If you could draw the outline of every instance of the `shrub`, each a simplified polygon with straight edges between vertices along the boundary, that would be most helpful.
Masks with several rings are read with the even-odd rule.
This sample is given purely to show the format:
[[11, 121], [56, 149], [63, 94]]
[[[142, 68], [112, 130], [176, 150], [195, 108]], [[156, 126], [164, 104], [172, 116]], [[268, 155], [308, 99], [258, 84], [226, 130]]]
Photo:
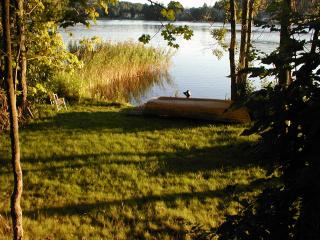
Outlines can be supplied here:
[[80, 99], [83, 94], [83, 92], [82, 92], [84, 88], [82, 79], [77, 78], [76, 74], [72, 73], [60, 73], [54, 77], [50, 87], [51, 91], [58, 94], [59, 97], [64, 97], [68, 103], [75, 103], [80, 101]]

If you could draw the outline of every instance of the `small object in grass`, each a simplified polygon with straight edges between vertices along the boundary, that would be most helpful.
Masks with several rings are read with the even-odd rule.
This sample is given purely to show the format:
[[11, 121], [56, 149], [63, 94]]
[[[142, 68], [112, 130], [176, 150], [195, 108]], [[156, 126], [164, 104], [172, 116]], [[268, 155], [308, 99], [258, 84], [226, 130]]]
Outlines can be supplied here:
[[52, 98], [50, 95], [50, 99], [51, 105], [55, 105], [57, 110], [57, 111], [61, 110], [61, 106], [65, 108], [67, 111], [66, 103], [64, 98], [59, 98], [57, 94], [53, 93], [53, 94]]
[[188, 91], [182, 93], [188, 98], [192, 97], [191, 96], [191, 94], [190, 90], [186, 90]]

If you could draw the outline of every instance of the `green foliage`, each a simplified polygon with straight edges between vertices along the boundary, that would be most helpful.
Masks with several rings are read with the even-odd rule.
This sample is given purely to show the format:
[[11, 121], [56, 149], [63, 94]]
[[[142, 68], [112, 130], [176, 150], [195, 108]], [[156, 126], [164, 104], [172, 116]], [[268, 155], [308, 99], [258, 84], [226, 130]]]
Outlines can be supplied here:
[[28, 96], [30, 101], [34, 103], [43, 103], [47, 102], [49, 95], [49, 91], [47, 87], [40, 83], [36, 83], [32, 86], [28, 86]]
[[184, 11], [184, 8], [180, 2], [176, 1], [171, 1], [168, 5], [168, 9], [174, 11], [176, 15], [177, 14], [178, 14]]
[[73, 0], [71, 1], [67, 1], [67, 3], [63, 9], [63, 17], [61, 23], [60, 21], [60, 26], [63, 27], [73, 26], [78, 23], [81, 23], [85, 25], [89, 26], [90, 24], [88, 20], [96, 20], [97, 17], [99, 17], [99, 13], [98, 13], [97, 9], [103, 9], [105, 13], [108, 13], [108, 4], [114, 4], [118, 2], [118, 0], [97, 0], [89, 1], [77, 0]]
[[168, 24], [167, 24], [161, 34], [166, 41], [167, 41], [169, 46], [174, 48], [178, 48], [180, 46], [175, 42], [176, 40], [176, 36], [182, 35], [185, 40], [190, 40], [193, 35], [193, 32], [187, 25], [183, 26], [174, 26], [174, 25], [170, 23]]
[[[169, 24], [164, 25], [163, 29], [161, 32], [161, 34], [166, 41], [167, 41], [168, 46], [175, 48], [179, 48], [179, 44], [176, 43], [177, 37], [177, 36], [181, 36], [186, 40], [190, 40], [193, 35], [193, 31], [191, 30], [189, 26], [185, 25], [186, 26], [176, 26], [171, 23], [167, 23]], [[139, 39], [139, 41], [145, 44], [149, 43], [151, 40], [151, 36], [147, 34], [143, 34]]]
[[219, 28], [217, 29], [213, 29], [211, 32], [212, 37], [217, 41], [217, 47], [213, 50], [213, 54], [219, 59], [222, 58], [223, 55], [226, 50], [227, 52], [228, 46], [225, 39], [227, 33], [227, 29], [225, 28]]
[[176, 15], [182, 12], [183, 12], [184, 9], [180, 2], [171, 1], [168, 5], [168, 7], [167, 8], [163, 8], [161, 11], [162, 16], [167, 19], [167, 20], [172, 21], [176, 20]]
[[94, 20], [99, 16], [97, 10], [99, 8], [107, 11], [108, 4], [113, 4], [117, 2], [116, 0], [78, 1], [80, 0], [70, 1], [31, 0], [26, 2], [25, 6], [25, 10], [28, 14], [26, 16], [26, 29], [28, 68], [27, 78], [28, 80], [28, 87], [30, 91], [30, 100], [38, 102], [45, 102], [50, 91], [58, 91], [62, 93], [68, 93], [69, 98], [75, 100], [80, 96], [75, 90], [69, 91], [75, 87], [75, 81], [69, 77], [65, 83], [60, 78], [57, 73], [71, 74], [82, 66], [82, 62], [78, 60], [77, 56], [71, 53], [66, 49], [61, 36], [58, 32], [58, 27], [65, 27], [79, 23], [89, 26], [89, 20]]
[[[83, 79], [79, 78], [74, 73], [69, 73], [63, 72], [56, 74], [52, 80], [52, 81], [49, 88], [50, 88], [50, 92], [53, 92], [58, 94], [58, 96], [63, 96], [69, 104], [70, 103], [75, 103], [80, 101], [81, 97], [85, 95], [84, 88], [85, 83], [84, 83]], [[78, 70], [81, 71], [81, 69]]]
[[81, 63], [75, 55], [70, 53], [65, 46], [62, 37], [58, 31], [58, 26], [63, 16], [63, 12], [67, 3], [57, 2], [52, 5], [47, 1], [28, 1], [26, 12], [31, 12], [32, 14], [27, 15], [26, 28], [26, 43], [28, 64], [27, 71], [27, 75], [29, 95], [29, 100], [36, 103], [45, 102], [48, 100], [48, 95], [52, 88], [53, 82], [58, 73], [63, 72], [69, 72], [71, 73], [81, 67]]
[[[176, 37], [178, 36], [182, 36], [186, 40], [190, 40], [193, 35], [193, 31], [191, 30], [189, 26], [185, 25], [186, 26], [176, 26], [171, 23], [169, 23], [164, 25], [163, 24], [161, 34], [168, 44], [168, 46], [175, 48], [179, 48], [179, 44], [176, 43]], [[182, 12], [183, 10], [183, 6], [178, 2], [172, 1], [169, 3], [167, 8], [166, 9], [163, 5], [157, 4], [156, 4], [151, 1], [151, 3], [155, 5], [155, 7], [157, 7], [161, 14], [164, 19], [171, 21], [171, 22], [176, 20], [176, 16], [177, 14]], [[146, 34], [143, 34], [139, 39], [139, 41], [145, 44], [150, 42], [151, 38], [151, 36]]]
[[220, 28], [218, 29], [213, 29], [211, 33], [214, 38], [224, 47], [222, 48], [227, 48], [228, 46], [225, 42], [225, 38], [227, 31], [227, 29], [225, 28]]
[[151, 39], [151, 36], [147, 34], [143, 34], [139, 39], [139, 41], [145, 44], [149, 43]]
[[174, 21], [176, 19], [175, 15], [175, 11], [171, 9], [162, 9], [161, 12], [162, 16], [166, 18], [166, 19], [170, 21]]

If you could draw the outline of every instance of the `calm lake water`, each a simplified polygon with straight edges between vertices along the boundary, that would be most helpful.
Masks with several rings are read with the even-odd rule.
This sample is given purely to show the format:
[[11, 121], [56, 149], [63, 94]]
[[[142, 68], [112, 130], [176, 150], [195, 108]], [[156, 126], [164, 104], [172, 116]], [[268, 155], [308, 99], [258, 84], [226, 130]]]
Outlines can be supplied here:
[[[186, 24], [192, 27], [194, 35], [190, 41], [179, 39], [180, 48], [174, 52], [171, 66], [169, 71], [170, 75], [170, 80], [165, 82], [159, 86], [150, 86], [150, 88], [139, 100], [133, 100], [134, 103], [143, 102], [152, 97], [161, 96], [174, 96], [177, 91], [181, 96], [183, 91], [190, 89], [193, 97], [226, 99], [230, 97], [230, 79], [228, 78], [229, 72], [228, 54], [226, 51], [222, 58], [218, 59], [214, 56], [213, 51], [217, 46], [211, 35], [211, 30], [222, 27], [222, 23], [209, 24], [211, 23], [200, 23], [180, 22], [176, 24], [184, 25]], [[166, 43], [162, 38], [161, 34], [156, 34], [161, 27], [161, 22], [145, 21], [119, 20], [99, 20], [88, 29], [85, 26], [79, 25], [62, 32], [65, 42], [72, 40], [76, 41], [85, 38], [90, 38], [94, 36], [98, 36], [107, 41], [116, 42], [130, 41], [137, 42], [139, 37], [143, 34], [150, 34], [151, 36], [155, 35], [150, 43], [151, 45], [156, 47], [167, 48]], [[253, 45], [258, 49], [265, 52], [269, 52], [273, 50], [278, 46], [279, 34], [275, 32], [271, 33], [268, 29], [253, 28]], [[260, 83], [255, 80], [254, 86], [259, 87]], [[68, 33], [72, 33], [71, 38]]]

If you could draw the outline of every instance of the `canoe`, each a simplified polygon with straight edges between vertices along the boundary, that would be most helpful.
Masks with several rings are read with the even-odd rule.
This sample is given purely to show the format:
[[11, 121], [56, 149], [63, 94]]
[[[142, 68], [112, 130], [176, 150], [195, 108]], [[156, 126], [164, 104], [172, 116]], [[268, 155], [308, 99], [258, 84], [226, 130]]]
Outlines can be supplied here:
[[159, 116], [164, 117], [184, 118], [204, 120], [217, 122], [236, 123], [247, 123], [251, 121], [250, 116], [246, 108], [242, 107], [236, 109], [230, 108], [232, 101], [228, 100], [193, 98], [162, 97], [158, 97], [150, 100], [139, 108], [143, 115]]

